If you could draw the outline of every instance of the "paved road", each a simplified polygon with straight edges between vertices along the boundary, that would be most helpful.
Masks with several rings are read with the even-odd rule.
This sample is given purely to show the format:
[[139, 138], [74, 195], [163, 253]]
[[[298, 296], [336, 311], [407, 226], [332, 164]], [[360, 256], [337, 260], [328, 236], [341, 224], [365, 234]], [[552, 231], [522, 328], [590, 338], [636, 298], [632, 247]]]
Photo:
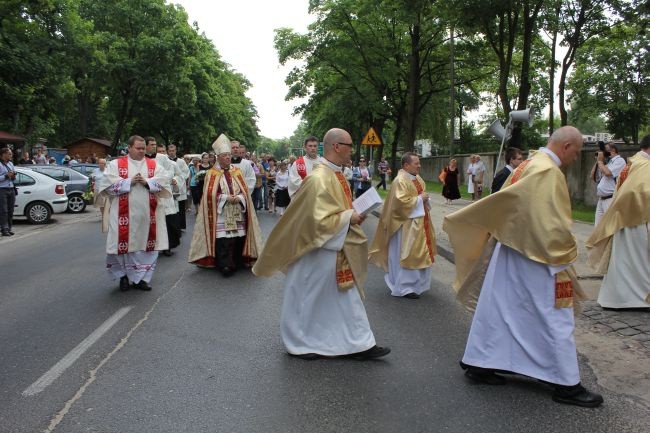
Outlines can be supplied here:
[[[467, 383], [458, 366], [471, 318], [454, 300], [449, 289], [454, 267], [438, 256], [432, 289], [417, 301], [390, 298], [378, 269], [370, 267], [366, 306], [378, 343], [392, 346], [393, 352], [383, 360], [365, 363], [346, 360], [301, 361], [285, 355], [278, 332], [283, 276], [259, 280], [247, 272], [225, 280], [218, 273], [196, 268], [185, 263], [189, 234], [173, 258], [161, 258], [153, 281], [154, 291], [120, 293], [103, 271], [103, 239], [95, 216], [81, 221], [1, 244], [2, 278], [0, 293], [0, 432], [60, 431], [65, 432], [518, 432], [522, 431], [607, 432], [647, 431], [648, 412], [625, 395], [605, 391], [606, 404], [595, 411], [553, 404], [549, 388], [532, 380], [513, 379], [507, 387], [495, 388]], [[38, 394], [26, 396], [23, 392], [116, 313], [132, 308], [55, 380]], [[598, 379], [581, 357], [583, 382], [599, 391]], [[278, 217], [263, 214], [259, 219], [264, 233], [268, 233]], [[364, 226], [372, 234], [377, 220], [371, 217]]]

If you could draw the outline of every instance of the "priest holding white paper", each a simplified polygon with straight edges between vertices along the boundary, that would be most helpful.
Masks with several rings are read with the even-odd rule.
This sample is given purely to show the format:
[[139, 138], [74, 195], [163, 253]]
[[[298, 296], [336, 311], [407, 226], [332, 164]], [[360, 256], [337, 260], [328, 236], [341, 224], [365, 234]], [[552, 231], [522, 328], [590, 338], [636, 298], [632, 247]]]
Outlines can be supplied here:
[[436, 250], [435, 234], [429, 212], [430, 206], [429, 195], [424, 191], [425, 183], [419, 175], [420, 167], [419, 157], [409, 151], [402, 156], [402, 167], [392, 184], [386, 200], [369, 255], [369, 260], [385, 270], [385, 281], [393, 296], [414, 299], [419, 298], [421, 293], [429, 289]]
[[362, 301], [367, 269], [367, 239], [360, 225], [366, 218], [352, 208], [352, 194], [341, 167], [349, 161], [353, 144], [349, 133], [336, 127], [324, 135], [324, 159], [303, 182], [287, 210], [271, 233], [261, 254], [253, 268], [253, 274], [260, 276], [269, 276], [278, 271], [287, 273], [281, 320], [281, 337], [288, 353], [296, 357], [309, 360], [325, 357], [348, 356], [361, 360], [383, 357], [390, 352], [389, 348], [377, 346]]

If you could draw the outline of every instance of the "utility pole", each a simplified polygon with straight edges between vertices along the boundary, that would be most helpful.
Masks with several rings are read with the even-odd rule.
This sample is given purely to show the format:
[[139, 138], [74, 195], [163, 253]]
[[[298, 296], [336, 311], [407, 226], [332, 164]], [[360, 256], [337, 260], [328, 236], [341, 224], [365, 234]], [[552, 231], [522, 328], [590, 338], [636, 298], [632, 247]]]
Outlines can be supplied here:
[[454, 27], [452, 22], [450, 30], [450, 99], [450, 142], [449, 149], [450, 157], [453, 157], [454, 153], [455, 119], [455, 89], [454, 85], [455, 81], [454, 58]]

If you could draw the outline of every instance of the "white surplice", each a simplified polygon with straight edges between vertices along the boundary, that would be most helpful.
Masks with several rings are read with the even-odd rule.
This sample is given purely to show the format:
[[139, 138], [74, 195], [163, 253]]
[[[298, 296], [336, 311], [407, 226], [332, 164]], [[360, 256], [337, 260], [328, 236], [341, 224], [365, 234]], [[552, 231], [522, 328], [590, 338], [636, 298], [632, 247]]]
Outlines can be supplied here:
[[310, 252], [289, 266], [286, 276], [286, 281], [281, 318], [281, 336], [288, 353], [297, 354], [314, 353], [329, 356], [343, 355], [365, 351], [375, 345], [375, 339], [370, 327], [364, 306], [356, 287], [343, 291], [338, 290], [336, 279], [336, 264], [337, 252], [342, 249], [349, 226], [349, 221], [340, 231], [320, 248]]
[[[401, 247], [402, 227], [390, 238], [388, 249], [388, 271], [384, 277], [385, 281], [391, 292], [391, 296], [401, 297], [410, 293], [420, 294], [429, 289], [432, 275], [432, 266], [422, 269], [408, 269], [400, 266], [401, 254]], [[425, 216], [423, 201], [421, 197], [418, 197], [417, 202], [409, 217], [411, 219]], [[416, 176], [409, 175], [414, 179]]]
[[[293, 163], [289, 169], [289, 179], [288, 192], [291, 198], [295, 194], [300, 187], [302, 183], [302, 179], [298, 172], [296, 163]], [[314, 166], [322, 162], [319, 156], [311, 160], [306, 154], [303, 158], [304, 160], [307, 176], [313, 171]]]
[[555, 274], [566, 268], [551, 266], [530, 260], [518, 252], [497, 242], [484, 280], [472, 324], [463, 360], [465, 364], [484, 368], [506, 370], [560, 385], [574, 385], [580, 382], [576, 348], [573, 336], [574, 324], [573, 308], [555, 308]]
[[[115, 279], [127, 275], [132, 282], [137, 284], [141, 279], [150, 282], [158, 255], [158, 251], [168, 249], [168, 240], [165, 219], [165, 208], [159, 199], [171, 197], [164, 168], [157, 164], [152, 178], [148, 178], [148, 167], [145, 159], [138, 161], [128, 158], [128, 174], [126, 180], [119, 177], [117, 159], [108, 164], [104, 175], [100, 181], [100, 193], [109, 198], [108, 205], [104, 212], [105, 223], [108, 231], [106, 246], [107, 260], [107, 270]], [[124, 194], [129, 194], [129, 203], [128, 224], [129, 228], [128, 245], [128, 252], [124, 254], [118, 254], [119, 196]], [[149, 196], [150, 192], [156, 194], [159, 200], [155, 211], [156, 229], [156, 240], [153, 251], [146, 251], [150, 224], [150, 207]], [[130, 181], [139, 172], [147, 181], [149, 189], [140, 184], [135, 184]]]
[[251, 161], [247, 159], [243, 159], [238, 163], [231, 163], [235, 166], [241, 171], [247, 187], [249, 196], [253, 192], [256, 182], [256, 175]]
[[602, 307], [613, 308], [637, 308], [650, 307], [650, 303], [646, 301], [650, 295], [650, 245], [648, 237], [648, 224], [642, 224], [635, 227], [625, 228], [614, 234], [611, 256], [607, 273], [604, 277], [598, 298], [598, 302]]

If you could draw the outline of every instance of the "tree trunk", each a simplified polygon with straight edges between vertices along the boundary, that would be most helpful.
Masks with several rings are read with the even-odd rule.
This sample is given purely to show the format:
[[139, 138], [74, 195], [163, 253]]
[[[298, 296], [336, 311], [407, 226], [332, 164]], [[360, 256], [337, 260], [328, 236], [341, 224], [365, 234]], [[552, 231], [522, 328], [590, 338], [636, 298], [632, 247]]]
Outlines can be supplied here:
[[420, 96], [420, 40], [421, 36], [420, 19], [421, 18], [419, 12], [416, 16], [415, 22], [411, 30], [411, 51], [409, 57], [409, 69], [408, 80], [407, 99], [405, 121], [405, 134], [404, 151], [412, 151], [414, 147], [414, 142], [416, 138], [419, 102]]
[[[522, 110], [527, 108], [531, 86], [530, 79], [530, 61], [532, 48], [532, 44], [537, 16], [543, 1], [536, 3], [531, 12], [531, 7], [530, 2], [524, 2], [524, 23], [523, 36], [522, 59], [522, 63], [520, 75], [520, 84], [519, 88], [517, 109]], [[510, 142], [510, 146], [522, 148], [522, 134], [520, 122], [512, 129], [512, 136]]]
[[549, 69], [549, 116], [548, 131], [549, 137], [554, 131], [554, 100], [555, 72], [556, 64], [555, 60], [557, 40], [559, 22], [561, 9], [559, 4], [555, 11], [556, 13], [556, 22], [553, 30], [551, 52], [551, 63]]
[[122, 103], [119, 114], [117, 118], [117, 123], [113, 138], [113, 142], [112, 144], [111, 151], [115, 151], [115, 150], [119, 143], [121, 138], [123, 135], [127, 120], [129, 110], [129, 106], [131, 91], [130, 86], [126, 90], [122, 91]]

